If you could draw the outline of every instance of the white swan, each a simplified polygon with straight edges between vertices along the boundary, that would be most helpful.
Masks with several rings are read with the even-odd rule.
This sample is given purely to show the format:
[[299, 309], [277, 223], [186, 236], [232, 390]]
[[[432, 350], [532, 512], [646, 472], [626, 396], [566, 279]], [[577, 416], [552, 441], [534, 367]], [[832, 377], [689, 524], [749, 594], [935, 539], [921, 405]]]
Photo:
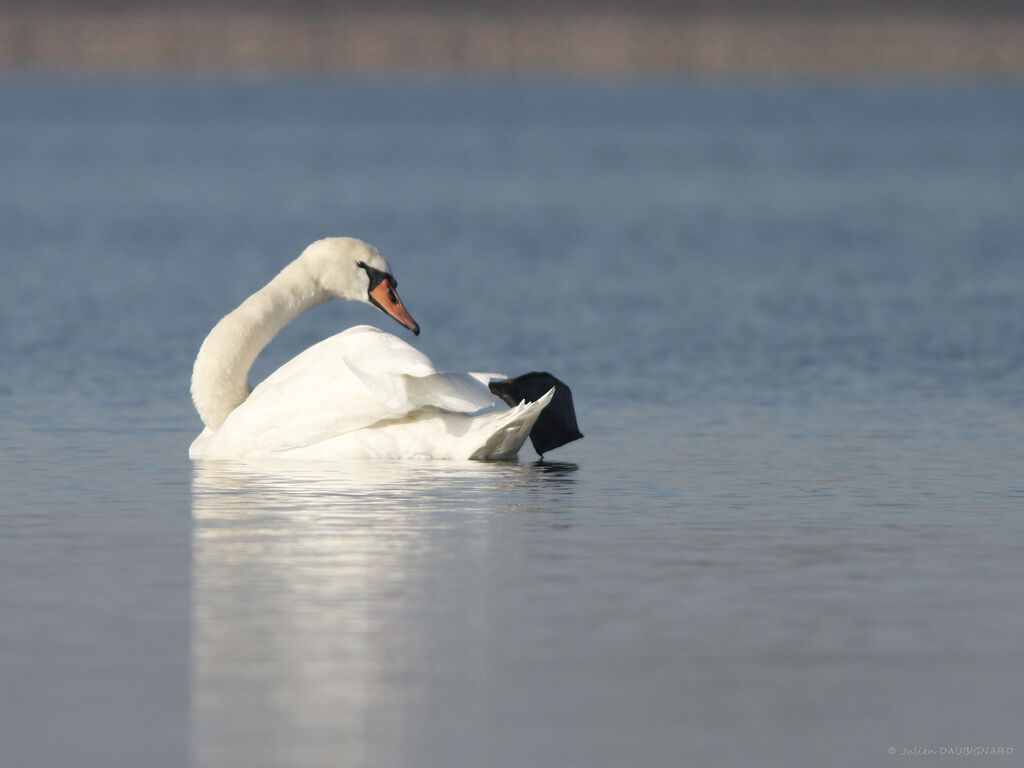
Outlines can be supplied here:
[[[498, 375], [440, 373], [427, 357], [401, 339], [370, 326], [356, 326], [312, 346], [291, 360], [252, 390], [247, 383], [248, 372], [257, 355], [286, 324], [310, 308], [334, 297], [373, 304], [417, 335], [420, 329], [395, 292], [397, 284], [385, 260], [374, 247], [353, 238], [327, 238], [313, 243], [269, 283], [217, 323], [203, 343], [195, 361], [191, 389], [193, 401], [206, 427], [190, 446], [190, 458], [229, 458], [267, 456], [328, 459], [343, 457], [485, 459], [514, 457], [556, 392], [551, 383], [557, 383], [571, 415], [571, 396], [561, 383], [544, 373], [543, 389], [521, 403], [521, 389], [493, 390], [506, 401], [519, 403], [508, 409], [499, 405], [487, 383]], [[537, 447], [542, 451], [580, 437], [572, 414], [571, 423], [554, 427], [558, 437]], [[564, 409], [551, 408], [555, 416]]]

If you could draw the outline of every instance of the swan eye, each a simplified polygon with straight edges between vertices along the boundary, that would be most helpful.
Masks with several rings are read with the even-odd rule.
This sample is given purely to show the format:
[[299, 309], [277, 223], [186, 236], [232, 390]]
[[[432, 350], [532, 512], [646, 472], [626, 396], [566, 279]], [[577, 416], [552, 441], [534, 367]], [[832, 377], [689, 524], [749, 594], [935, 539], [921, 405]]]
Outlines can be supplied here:
[[397, 284], [393, 277], [388, 273], [377, 269], [368, 265], [361, 261], [355, 263], [366, 272], [369, 282], [369, 292], [371, 293], [378, 288], [383, 281], [387, 284], [389, 295], [393, 302], [395, 299], [394, 288]]

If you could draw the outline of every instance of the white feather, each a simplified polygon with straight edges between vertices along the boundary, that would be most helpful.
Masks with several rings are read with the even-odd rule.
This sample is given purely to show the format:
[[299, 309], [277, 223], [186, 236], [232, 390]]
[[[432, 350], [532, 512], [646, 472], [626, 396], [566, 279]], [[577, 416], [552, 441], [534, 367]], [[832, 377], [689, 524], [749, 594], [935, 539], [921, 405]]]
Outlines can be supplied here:
[[193, 376], [192, 394], [207, 426], [189, 448], [192, 458], [225, 458], [271, 456], [314, 458], [358, 457], [487, 459], [515, 457], [542, 409], [550, 402], [553, 391], [538, 400], [509, 409], [489, 392], [486, 382], [503, 377], [497, 374], [455, 374], [439, 372], [427, 356], [398, 337], [369, 326], [357, 326], [315, 344], [278, 369], [249, 393], [245, 378], [253, 359], [278, 330], [305, 310], [332, 297], [358, 298], [361, 270], [351, 268], [358, 259], [386, 270], [387, 265], [370, 246], [348, 239], [331, 239], [314, 244], [270, 283], [218, 323], [201, 348]]

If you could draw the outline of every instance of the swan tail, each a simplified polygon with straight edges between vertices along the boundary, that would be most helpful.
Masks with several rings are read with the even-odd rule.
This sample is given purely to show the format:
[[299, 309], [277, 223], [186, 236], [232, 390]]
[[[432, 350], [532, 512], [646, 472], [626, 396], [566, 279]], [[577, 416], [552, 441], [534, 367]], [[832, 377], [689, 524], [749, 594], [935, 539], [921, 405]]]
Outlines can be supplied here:
[[522, 401], [507, 411], [501, 413], [496, 420], [488, 425], [487, 435], [484, 443], [471, 454], [469, 458], [479, 460], [491, 460], [510, 459], [516, 456], [543, 411], [555, 395], [555, 391], [552, 389], [533, 402]]

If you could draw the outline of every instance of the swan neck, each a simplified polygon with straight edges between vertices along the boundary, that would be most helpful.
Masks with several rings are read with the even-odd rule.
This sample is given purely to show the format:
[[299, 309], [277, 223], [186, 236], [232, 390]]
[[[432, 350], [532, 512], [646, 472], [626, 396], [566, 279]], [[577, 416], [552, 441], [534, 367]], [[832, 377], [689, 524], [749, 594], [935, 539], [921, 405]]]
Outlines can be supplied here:
[[329, 298], [298, 259], [287, 267], [265, 286], [247, 299], [237, 308], [219, 321], [202, 344], [194, 365], [191, 390], [194, 403], [205, 425], [214, 432], [221, 426], [231, 412], [247, 398], [252, 389], [248, 383], [248, 372], [259, 354], [282, 328], [304, 312]]

